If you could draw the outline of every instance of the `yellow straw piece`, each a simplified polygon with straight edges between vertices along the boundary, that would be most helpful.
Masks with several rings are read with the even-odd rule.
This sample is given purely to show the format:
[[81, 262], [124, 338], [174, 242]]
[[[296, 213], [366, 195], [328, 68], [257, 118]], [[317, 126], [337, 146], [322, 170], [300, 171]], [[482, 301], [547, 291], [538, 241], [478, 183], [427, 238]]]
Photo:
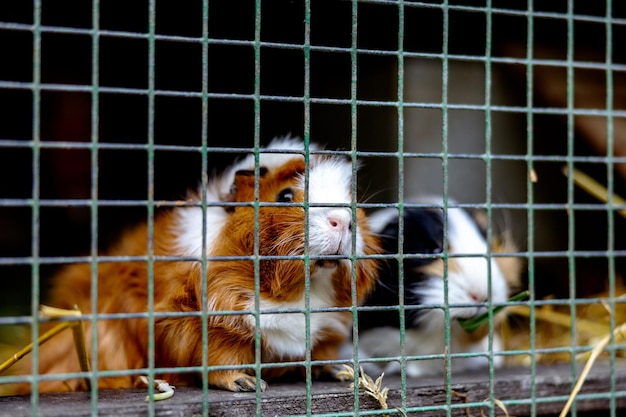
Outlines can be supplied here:
[[[39, 346], [51, 339], [64, 330], [71, 327], [73, 332], [74, 343], [78, 358], [81, 370], [88, 373], [90, 370], [89, 362], [86, 350], [84, 332], [82, 321], [73, 321], [69, 322], [62, 322], [40, 336], [37, 342]], [[73, 310], [61, 309], [44, 305], [40, 305], [40, 317], [58, 319], [69, 316], [78, 317], [82, 316], [82, 312], [75, 305]], [[2, 373], [16, 363], [26, 355], [31, 352], [33, 348], [33, 344], [31, 343], [16, 353], [6, 361], [0, 364], [0, 373]], [[89, 389], [91, 385], [89, 378], [84, 377], [84, 381]]]
[[[13, 365], [33, 350], [33, 344], [31, 343], [16, 353], [6, 361], [0, 365], [0, 373], [2, 373]], [[66, 322], [59, 324], [40, 336], [38, 339], [38, 344], [41, 345], [46, 342], [59, 333], [69, 327], [72, 323]]]
[[55, 319], [69, 316], [73, 316], [77, 317], [83, 314], [78, 310], [76, 306], [73, 310], [62, 309], [54, 307], [44, 305], [40, 305], [40, 315], [43, 317]]
[[[604, 203], [609, 203], [612, 205], [626, 205], [626, 200], [614, 194], [609, 198], [608, 190], [602, 185], [586, 174], [575, 168], [570, 173], [566, 165], [562, 169], [564, 176], [571, 176], [575, 184]], [[616, 212], [626, 218], [626, 209], [621, 209]]]
[[[535, 308], [535, 319], [566, 327], [572, 327], [572, 320], [570, 315], [551, 310], [547, 311]], [[574, 322], [576, 328], [580, 331], [597, 337], [606, 335], [607, 330], [607, 326], [599, 325], [589, 320], [580, 318], [576, 318]], [[530, 317], [530, 308], [526, 306], [509, 306], [508, 309], [509, 314], [514, 314], [526, 317]]]
[[[591, 356], [586, 363], [566, 403], [559, 416], [560, 417], [565, 417], [568, 413], [575, 398], [582, 387], [583, 384], [592, 367], [596, 360], [608, 344], [610, 340], [611, 335], [609, 334], [596, 345], [594, 347], [591, 352]], [[616, 328], [613, 332], [613, 336], [616, 337], [621, 334], [626, 330], [626, 322]]]

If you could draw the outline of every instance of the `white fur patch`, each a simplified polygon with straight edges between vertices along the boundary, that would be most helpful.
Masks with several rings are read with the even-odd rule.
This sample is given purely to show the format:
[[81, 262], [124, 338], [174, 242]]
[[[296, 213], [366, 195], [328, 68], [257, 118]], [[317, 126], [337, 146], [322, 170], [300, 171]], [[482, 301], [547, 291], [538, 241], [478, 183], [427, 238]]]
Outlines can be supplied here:
[[[306, 328], [305, 313], [273, 313], [271, 314], [261, 314], [260, 319], [263, 342], [272, 352], [276, 358], [297, 358], [305, 355], [307, 337]], [[334, 292], [331, 279], [332, 270], [326, 269], [318, 269], [318, 273], [311, 277], [310, 309], [326, 308], [334, 306]], [[340, 314], [331, 312], [310, 312], [310, 335], [311, 347], [315, 344], [321, 332], [343, 333], [347, 337], [349, 332], [340, 318]], [[282, 310], [305, 309], [305, 301], [304, 297], [294, 302], [277, 302], [270, 300], [261, 299], [260, 303], [261, 313], [265, 310]], [[254, 317], [247, 316], [251, 327], [255, 324]], [[254, 304], [252, 300], [249, 310], [254, 310]]]
[[[507, 298], [508, 287], [504, 276], [494, 258], [487, 259], [488, 249], [487, 244], [476, 224], [471, 217], [465, 210], [458, 208], [450, 208], [448, 212], [448, 237], [450, 244], [451, 254], [455, 255], [455, 260], [459, 269], [458, 277], [451, 274], [449, 278], [453, 285], [463, 291], [465, 295], [472, 293], [480, 298], [480, 301], [505, 302]], [[474, 302], [477, 300], [463, 297], [465, 301]], [[491, 294], [488, 293], [491, 287]]]
[[[380, 327], [363, 332], [359, 337], [359, 352], [361, 358], [401, 357], [400, 333], [398, 328]], [[424, 329], [407, 328], [405, 332], [404, 347], [404, 356], [414, 356], [414, 357], [443, 354], [445, 345], [443, 341], [444, 329], [441, 327]], [[462, 357], [453, 357], [451, 360], [453, 372], [459, 372], [473, 370], [488, 366], [488, 356], [489, 352], [488, 339], [485, 338], [475, 343], [462, 345], [458, 342], [460, 338], [453, 336], [458, 332], [464, 331], [454, 322], [451, 329], [450, 353], [482, 353], [482, 356]], [[413, 377], [442, 374], [444, 370], [444, 359], [419, 359], [406, 362], [406, 371], [408, 376]], [[400, 362], [393, 360], [389, 362], [380, 362], [368, 364], [370, 372], [374, 373], [382, 371], [388, 374], [400, 373]], [[502, 343], [498, 335], [494, 335], [493, 344], [493, 352], [502, 351]], [[498, 367], [502, 365], [504, 359], [500, 356], [493, 356], [494, 366]], [[432, 337], [435, 330], [439, 331], [440, 337]]]
[[[315, 204], [351, 204], [351, 188], [352, 166], [349, 161], [337, 158], [325, 158], [314, 162], [309, 172], [309, 202]], [[352, 251], [352, 231], [345, 230], [342, 236], [337, 236], [337, 230], [331, 230], [328, 226], [329, 218], [335, 218], [348, 225], [352, 222], [352, 210], [347, 207], [332, 207], [311, 207], [309, 213], [310, 235], [309, 233], [310, 253], [314, 255], [333, 254], [350, 255]], [[360, 230], [356, 229], [356, 254], [363, 254], [364, 242]], [[301, 178], [299, 187], [304, 190], [304, 178]], [[336, 239], [341, 239], [337, 247]], [[338, 250], [333, 250], [336, 245]]]
[[[309, 201], [313, 203], [350, 203], [351, 199], [351, 195], [350, 191], [351, 187], [352, 167], [351, 163], [347, 160], [336, 158], [330, 159], [326, 158], [314, 162], [309, 171]], [[304, 179], [302, 177], [300, 187], [304, 190]]]
[[[203, 245], [202, 237], [203, 223], [203, 209], [200, 207], [184, 207], [176, 209], [177, 220], [176, 231], [177, 235], [176, 248], [181, 255], [199, 257], [203, 255], [202, 251]], [[221, 207], [207, 207], [205, 220], [206, 226], [205, 253], [210, 253], [227, 219], [227, 212]], [[209, 192], [207, 195], [207, 202], [219, 202], [219, 199], [213, 194]]]
[[381, 232], [386, 225], [390, 220], [395, 217], [397, 218], [399, 214], [398, 210], [394, 208], [387, 208], [378, 210], [369, 215], [367, 219], [371, 229], [376, 232]]

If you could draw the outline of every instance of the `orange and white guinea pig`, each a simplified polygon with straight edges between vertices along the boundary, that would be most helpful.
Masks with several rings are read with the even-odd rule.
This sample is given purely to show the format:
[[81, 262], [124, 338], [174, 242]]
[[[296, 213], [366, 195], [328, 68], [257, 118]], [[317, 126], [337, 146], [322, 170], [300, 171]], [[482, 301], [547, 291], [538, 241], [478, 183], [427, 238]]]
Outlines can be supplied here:
[[[263, 362], [304, 361], [309, 336], [312, 360], [337, 360], [339, 346], [349, 337], [352, 324], [350, 311], [332, 311], [331, 307], [353, 306], [351, 261], [348, 257], [379, 253], [377, 239], [370, 231], [363, 210], [356, 209], [356, 224], [350, 210], [352, 166], [349, 160], [337, 156], [311, 155], [306, 168], [301, 140], [286, 137], [275, 139], [259, 157], [258, 197], [260, 202], [290, 203], [262, 205], [256, 214], [252, 205], [208, 206], [205, 212], [198, 206], [177, 207], [159, 214], [154, 221], [153, 244], [154, 256], [197, 258], [207, 255], [205, 305], [201, 261], [158, 260], [153, 263], [154, 293], [154, 361], [157, 368], [200, 366], [203, 362], [203, 332], [200, 311], [208, 310], [208, 366], [234, 366], [238, 369], [210, 371], [208, 377], [209, 386], [232, 391], [255, 391], [258, 377], [254, 373], [256, 333], [260, 333], [261, 357]], [[146, 261], [98, 263], [98, 301], [96, 309], [91, 306], [91, 264], [69, 265], [55, 277], [48, 302], [55, 307], [70, 308], [76, 304], [83, 313], [95, 311], [104, 314], [148, 312], [149, 269]], [[149, 351], [148, 320], [144, 318], [97, 319], [97, 370], [147, 369]], [[206, 192], [208, 202], [253, 202], [255, 195], [254, 156], [249, 154], [209, 182]], [[65, 332], [40, 348], [39, 373], [79, 372], [71, 332]], [[148, 246], [148, 227], [144, 224], [124, 234], [114, 248], [103, 255], [114, 256], [146, 256]], [[358, 258], [355, 273], [357, 300], [360, 304], [375, 286], [378, 262], [374, 259]], [[39, 388], [42, 392], [85, 389], [80, 379], [42, 381]], [[137, 386], [137, 375], [99, 377], [99, 388], [117, 388]], [[200, 373], [156, 373], [173, 384], [193, 384], [200, 381]], [[305, 254], [310, 256], [309, 275], [310, 336], [305, 330]], [[270, 380], [288, 371], [282, 367], [263, 368], [262, 378]], [[259, 280], [255, 290], [255, 218], [258, 227]], [[315, 367], [314, 375], [336, 377], [336, 368], [329, 366]], [[308, 176], [308, 224], [303, 206], [292, 203], [305, 202], [305, 172]], [[87, 347], [92, 339], [90, 321], [85, 321]], [[163, 316], [165, 312], [189, 312], [193, 315]], [[15, 392], [28, 392], [31, 386], [23, 383]], [[308, 251], [305, 247], [305, 224], [308, 225]], [[261, 312], [258, 322], [253, 313], [257, 304]], [[248, 312], [237, 314], [210, 314], [223, 311]], [[30, 372], [27, 357], [25, 372]], [[260, 379], [261, 390], [267, 385]]]

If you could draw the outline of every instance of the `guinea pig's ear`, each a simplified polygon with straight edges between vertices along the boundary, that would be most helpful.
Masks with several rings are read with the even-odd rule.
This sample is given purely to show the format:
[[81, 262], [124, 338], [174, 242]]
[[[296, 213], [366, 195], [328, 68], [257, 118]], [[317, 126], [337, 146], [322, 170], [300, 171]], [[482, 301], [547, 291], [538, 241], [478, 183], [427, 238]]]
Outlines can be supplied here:
[[[403, 252], [409, 254], [436, 254], [441, 252], [443, 248], [443, 220], [441, 211], [437, 210], [417, 208], [405, 209], [404, 216], [404, 245]], [[432, 259], [421, 259], [417, 258], [406, 261], [413, 266], [420, 266], [432, 262]]]
[[488, 216], [486, 211], [482, 209], [476, 209], [469, 212], [471, 217], [475, 222], [483, 238], [486, 238], [489, 224]]
[[[247, 177], [254, 176], [255, 172], [254, 170], [239, 170], [235, 172], [235, 179], [237, 179], [237, 177]], [[259, 167], [259, 174], [261, 178], [265, 176], [268, 172], [267, 168], [263, 166]]]
[[[245, 188], [249, 188], [254, 187], [254, 170], [237, 170], [235, 174], [234, 180], [230, 188], [228, 196], [225, 199], [225, 201], [232, 202], [237, 201], [238, 191]], [[268, 173], [268, 169], [265, 167], [259, 167], [259, 173], [261, 179]]]
[[[444, 226], [443, 223], [443, 212], [439, 209], [425, 209], [424, 214], [425, 218], [422, 224], [425, 236], [424, 240], [424, 244], [431, 253], [440, 253], [443, 249]], [[409, 221], [409, 228], [411, 225], [411, 221]], [[411, 211], [407, 214], [410, 215]]]
[[278, 182], [286, 182], [291, 180], [296, 177], [303, 175], [305, 171], [305, 167], [304, 160], [297, 159], [293, 159], [282, 166], [276, 171], [273, 174]]

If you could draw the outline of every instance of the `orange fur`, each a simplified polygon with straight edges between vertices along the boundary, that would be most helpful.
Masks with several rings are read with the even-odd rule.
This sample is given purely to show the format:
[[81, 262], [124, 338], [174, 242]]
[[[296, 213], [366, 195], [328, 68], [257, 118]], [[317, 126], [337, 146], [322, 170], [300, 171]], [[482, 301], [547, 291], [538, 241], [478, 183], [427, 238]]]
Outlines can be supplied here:
[[[212, 311], [229, 310], [243, 311], [248, 309], [255, 296], [255, 268], [252, 260], [215, 260], [207, 263], [206, 294], [209, 304], [207, 365], [236, 365], [255, 364], [255, 329], [250, 314], [210, 315]], [[91, 304], [92, 265], [86, 264], [67, 266], [54, 280], [48, 303], [56, 307], [71, 308], [75, 303], [85, 315], [95, 311], [101, 314], [124, 313], [144, 313], [148, 311], [148, 286], [150, 273], [147, 261], [102, 263], [97, 264], [98, 304], [94, 310]], [[97, 369], [102, 370], [148, 369], [148, 320], [144, 318], [123, 318], [119, 319], [98, 319]], [[201, 262], [182, 261], [155, 261], [153, 265], [154, 311], [159, 312], [198, 312], [203, 310], [202, 295]], [[202, 322], [199, 316], [154, 318], [154, 355], [156, 367], [177, 367], [198, 366], [203, 364]], [[259, 238], [259, 254], [263, 256], [304, 255], [303, 243], [305, 211], [302, 207], [261, 207], [258, 212]], [[305, 269], [303, 260], [274, 260], [260, 260], [259, 294], [262, 300], [293, 301], [302, 297], [305, 285]], [[231, 210], [210, 256], [252, 256], [254, 252], [254, 208], [242, 206]], [[79, 372], [79, 366], [75, 355], [71, 333], [67, 331], [40, 348], [39, 373]], [[259, 179], [259, 201], [274, 202], [278, 192], [288, 186], [294, 186], [304, 170], [304, 161], [295, 158], [274, 172], [266, 173]], [[154, 221], [153, 246], [155, 256], [176, 256], [176, 221], [174, 209], [159, 214]], [[214, 387], [232, 390], [254, 390], [256, 381], [251, 369], [215, 371], [209, 373], [209, 384]], [[115, 248], [103, 255], [118, 256], [144, 256], [148, 254], [148, 227], [144, 224], [124, 234]], [[315, 360], [337, 359], [337, 350], [346, 337], [333, 329], [322, 329], [314, 339], [311, 356]], [[377, 262], [371, 259], [358, 260], [356, 276], [357, 302], [361, 303], [374, 286]], [[336, 297], [335, 306], [352, 306], [350, 267], [341, 262], [332, 276]], [[237, 175], [231, 201], [246, 202], [254, 201], [254, 176]], [[40, 382], [39, 388], [41, 392], [85, 389], [80, 379]], [[359, 208], [357, 221], [365, 243], [365, 255], [379, 252], [377, 241], [369, 231], [363, 212]], [[138, 384], [136, 376], [99, 377], [98, 388], [132, 387]], [[194, 373], [173, 373], [159, 376], [174, 384], [195, 384], [200, 376]], [[284, 358], [270, 350], [262, 333], [262, 361], [304, 360], [304, 357]], [[334, 312], [342, 323], [349, 329], [352, 314], [348, 312]], [[14, 386], [13, 393], [28, 393], [31, 387], [27, 383]], [[85, 320], [87, 349], [90, 354], [91, 329], [90, 322]], [[273, 369], [264, 374], [264, 378], [278, 377], [287, 371]], [[26, 357], [21, 372], [30, 373], [30, 357]], [[304, 195], [297, 191], [293, 201], [304, 202]], [[311, 260], [311, 275], [318, 267]]]

